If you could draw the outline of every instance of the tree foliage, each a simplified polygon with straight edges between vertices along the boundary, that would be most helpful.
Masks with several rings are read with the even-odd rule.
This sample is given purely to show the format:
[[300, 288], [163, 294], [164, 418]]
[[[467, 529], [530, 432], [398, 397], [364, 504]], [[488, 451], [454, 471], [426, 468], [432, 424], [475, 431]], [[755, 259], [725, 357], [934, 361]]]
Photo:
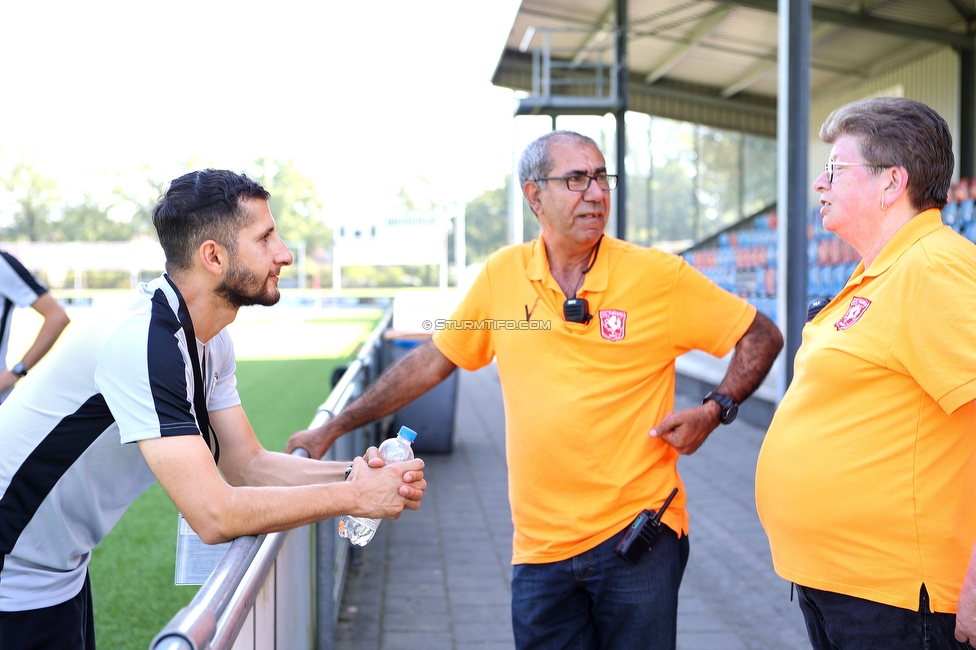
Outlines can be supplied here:
[[405, 210], [409, 212], [428, 212], [436, 210], [442, 207], [432, 196], [432, 191], [429, 180], [422, 176], [418, 176], [408, 185], [401, 185], [397, 193], [397, 199]]
[[60, 200], [56, 181], [37, 170], [33, 162], [21, 160], [13, 164], [9, 172], [2, 180], [3, 187], [10, 195], [14, 212], [11, 225], [0, 230], [4, 236], [32, 241], [42, 241], [48, 238], [50, 227], [50, 219]]
[[508, 243], [508, 193], [506, 185], [485, 192], [469, 202], [465, 208], [465, 228], [466, 258], [469, 263], [483, 262], [490, 254]]
[[[0, 185], [6, 194], [0, 198], [0, 225], [0, 239], [38, 241], [123, 241], [143, 237], [156, 238], [151, 216], [154, 205], [165, 190], [169, 180], [161, 178], [146, 165], [124, 180], [116, 179], [111, 195], [102, 202], [86, 193], [80, 202], [70, 204], [62, 201], [57, 182], [37, 169], [34, 163], [21, 160], [7, 166], [0, 174]], [[292, 161], [282, 162], [259, 158], [248, 174], [270, 190], [270, 203], [281, 237], [288, 242], [304, 241], [309, 251], [326, 250], [332, 245], [331, 232], [322, 219], [322, 203], [312, 180], [300, 172]], [[191, 160], [186, 169], [200, 167]]]
[[129, 241], [133, 235], [133, 229], [132, 224], [113, 220], [108, 215], [108, 211], [101, 206], [90, 195], [86, 195], [80, 203], [64, 208], [60, 219], [50, 224], [51, 239], [57, 241]]
[[112, 192], [117, 201], [116, 206], [127, 208], [131, 213], [130, 223], [132, 237], [143, 237], [158, 240], [152, 221], [152, 210], [159, 197], [164, 193], [169, 181], [160, 179], [152, 172], [148, 166], [144, 166], [139, 170], [142, 180], [131, 187], [117, 181]]
[[332, 234], [322, 217], [323, 205], [313, 181], [300, 172], [293, 161], [281, 161], [258, 158], [248, 175], [268, 189], [271, 193], [269, 204], [276, 221], [276, 226], [280, 237], [287, 242], [304, 241], [309, 251], [332, 248]]

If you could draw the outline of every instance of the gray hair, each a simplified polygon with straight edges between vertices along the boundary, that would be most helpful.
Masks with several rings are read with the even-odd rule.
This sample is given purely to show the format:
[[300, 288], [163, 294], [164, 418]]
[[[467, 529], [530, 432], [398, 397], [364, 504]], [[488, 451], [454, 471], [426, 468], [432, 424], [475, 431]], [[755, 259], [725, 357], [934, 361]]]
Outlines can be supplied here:
[[[518, 167], [520, 186], [524, 187], [525, 183], [534, 179], [547, 177], [552, 171], [554, 163], [549, 153], [549, 141], [555, 138], [568, 140], [577, 145], [590, 145], [599, 151], [599, 147], [593, 139], [573, 131], [563, 130], [553, 130], [537, 138], [528, 145], [521, 156]], [[545, 188], [546, 181], [538, 181], [539, 188]]]
[[860, 152], [867, 162], [884, 167], [903, 166], [908, 172], [908, 197], [916, 210], [945, 207], [954, 166], [951, 132], [945, 120], [932, 108], [920, 102], [906, 98], [884, 97], [873, 97], [848, 104], [833, 111], [820, 129], [820, 137], [826, 144], [832, 144], [842, 136], [854, 136], [859, 142]]

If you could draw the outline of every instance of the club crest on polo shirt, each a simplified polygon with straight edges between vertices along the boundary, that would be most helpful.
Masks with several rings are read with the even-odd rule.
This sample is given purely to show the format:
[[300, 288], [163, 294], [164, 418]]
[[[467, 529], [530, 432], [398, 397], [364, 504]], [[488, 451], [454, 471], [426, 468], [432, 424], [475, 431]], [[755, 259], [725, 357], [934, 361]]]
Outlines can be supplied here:
[[599, 310], [600, 329], [602, 337], [608, 340], [613, 341], [622, 340], [625, 336], [626, 320], [627, 316], [626, 312], [618, 310]]
[[852, 298], [849, 308], [843, 317], [835, 323], [835, 328], [839, 331], [848, 329], [854, 325], [863, 315], [871, 304], [871, 301], [865, 298], [855, 297]]

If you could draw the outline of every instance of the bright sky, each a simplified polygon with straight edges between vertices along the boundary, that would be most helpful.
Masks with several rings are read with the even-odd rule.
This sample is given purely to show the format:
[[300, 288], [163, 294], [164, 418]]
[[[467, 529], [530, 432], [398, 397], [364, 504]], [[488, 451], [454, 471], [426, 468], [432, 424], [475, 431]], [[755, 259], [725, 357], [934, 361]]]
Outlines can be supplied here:
[[87, 188], [97, 196], [106, 194], [116, 173], [137, 183], [140, 166], [149, 165], [159, 178], [170, 179], [182, 172], [182, 163], [242, 170], [258, 156], [294, 160], [300, 170], [315, 180], [329, 212], [365, 209], [389, 203], [398, 188], [421, 176], [430, 182], [430, 194], [439, 201], [464, 201], [501, 184], [511, 166], [514, 98], [511, 91], [491, 87], [490, 79], [514, 19], [519, 0], [374, 0], [367, 2], [284, 0], [257, 2], [250, 0], [34, 0], [5, 3], [0, 28], [0, 57], [4, 90], [0, 104], [0, 159], [14, 160], [23, 155], [56, 180], [68, 197]]

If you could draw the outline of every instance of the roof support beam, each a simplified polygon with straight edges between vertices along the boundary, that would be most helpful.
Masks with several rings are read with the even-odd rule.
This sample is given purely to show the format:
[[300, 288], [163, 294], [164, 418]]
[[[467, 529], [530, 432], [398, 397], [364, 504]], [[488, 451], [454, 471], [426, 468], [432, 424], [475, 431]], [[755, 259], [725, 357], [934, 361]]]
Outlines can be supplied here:
[[[727, 98], [734, 95], [755, 83], [770, 71], [776, 68], [777, 64], [775, 60], [758, 60], [737, 79], [727, 86], [721, 92], [721, 96]], [[819, 40], [836, 31], [837, 26], [830, 24], [822, 24], [812, 29], [810, 37], [811, 45]]]
[[717, 96], [666, 87], [659, 84], [641, 87], [640, 91], [647, 95], [669, 99], [694, 103], [706, 106], [711, 106], [719, 109], [739, 111], [765, 117], [776, 117], [776, 107], [750, 104], [733, 99], [723, 99]]
[[[961, 49], [974, 49], [973, 35], [943, 30], [875, 17], [861, 13], [855, 13], [823, 7], [812, 6], [811, 11], [813, 21], [834, 23], [848, 27], [914, 39], [931, 41]], [[777, 0], [720, 0], [726, 4], [736, 5], [761, 10], [777, 12]]]
[[[777, 57], [775, 52], [765, 55], [757, 55], [751, 52], [745, 52], [741, 49], [726, 47], [710, 43], [699, 42], [698, 47], [703, 50], [725, 54], [744, 55], [750, 57], [766, 60], [775, 65]], [[845, 75], [859, 74], [857, 70], [828, 65], [811, 63], [813, 70]], [[659, 40], [672, 42], [678, 45], [684, 45], [686, 41], [657, 33], [654, 38]], [[828, 24], [820, 24], [812, 33], [819, 34], [819, 30], [830, 31], [839, 29], [836, 25]], [[638, 32], [636, 36], [632, 34], [629, 40], [630, 44], [636, 42], [637, 38], [649, 36]]]
[[577, 51], [573, 58], [573, 62], [578, 64], [585, 61], [591, 49], [596, 46], [606, 37], [606, 33], [614, 28], [615, 7], [611, 6], [600, 19], [601, 28], [593, 31], [587, 38], [583, 45]]
[[758, 60], [733, 82], [721, 90], [721, 97], [728, 98], [734, 95], [753, 84], [777, 67], [776, 61]]
[[721, 8], [706, 16], [695, 26], [686, 43], [671, 50], [664, 59], [645, 79], [646, 83], [653, 83], [672, 69], [696, 44], [725, 19], [732, 10], [732, 7], [727, 6]]
[[970, 7], [960, 0], [946, 0], [956, 11], [956, 12], [968, 22], [976, 21], [976, 15]]

